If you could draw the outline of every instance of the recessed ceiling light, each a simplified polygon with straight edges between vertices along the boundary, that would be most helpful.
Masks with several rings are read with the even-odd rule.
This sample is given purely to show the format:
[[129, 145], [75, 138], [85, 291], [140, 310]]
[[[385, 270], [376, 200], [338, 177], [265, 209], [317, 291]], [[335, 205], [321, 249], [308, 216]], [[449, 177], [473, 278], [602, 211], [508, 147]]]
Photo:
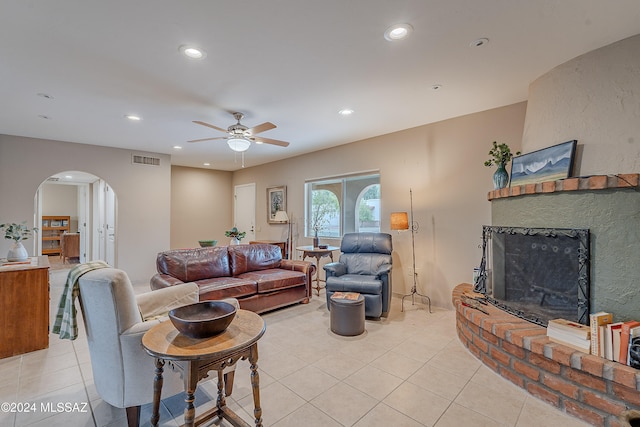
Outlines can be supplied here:
[[186, 56], [192, 59], [202, 59], [206, 57], [206, 53], [202, 50], [194, 46], [182, 45], [179, 49], [181, 53], [182, 53]]
[[384, 34], [384, 38], [389, 41], [394, 41], [401, 40], [407, 38], [414, 28], [409, 24], [403, 23], [405, 24], [397, 24], [390, 27], [385, 30]]
[[46, 99], [53, 99], [55, 98], [51, 95], [44, 93], [37, 93], [37, 96], [42, 97]]
[[353, 114], [354, 112], [354, 110], [352, 109], [343, 109], [338, 112], [338, 113], [343, 116], [349, 116]]
[[210, 163], [206, 162], [207, 163], [203, 163], [204, 166], [210, 166]]
[[141, 117], [134, 115], [125, 115], [124, 117], [132, 121], [140, 121], [141, 119]]
[[470, 43], [470, 47], [480, 47], [487, 44], [489, 41], [489, 39], [487, 38], [480, 38], [475, 40]]
[[180, 150], [184, 147], [177, 145], [176, 145], [172, 147], [176, 150]]

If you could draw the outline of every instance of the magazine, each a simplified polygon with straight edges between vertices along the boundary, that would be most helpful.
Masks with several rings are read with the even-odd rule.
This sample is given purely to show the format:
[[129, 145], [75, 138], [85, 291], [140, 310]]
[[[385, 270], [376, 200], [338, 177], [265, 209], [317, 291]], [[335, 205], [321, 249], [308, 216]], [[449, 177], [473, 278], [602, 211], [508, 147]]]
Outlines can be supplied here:
[[356, 301], [360, 297], [360, 293], [352, 292], [341, 292], [339, 291], [334, 293], [331, 297], [331, 299], [337, 300], [338, 299], [343, 299]]

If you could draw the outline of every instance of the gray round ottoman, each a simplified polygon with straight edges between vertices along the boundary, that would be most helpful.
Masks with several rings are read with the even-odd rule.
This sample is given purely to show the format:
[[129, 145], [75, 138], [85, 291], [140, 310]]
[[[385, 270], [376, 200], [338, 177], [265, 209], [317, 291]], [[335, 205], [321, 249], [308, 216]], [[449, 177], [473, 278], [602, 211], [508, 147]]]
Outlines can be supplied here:
[[365, 330], [365, 312], [364, 297], [360, 294], [356, 300], [342, 299], [336, 299], [330, 298], [330, 319], [331, 331], [339, 335], [346, 336], [353, 336], [362, 334]]

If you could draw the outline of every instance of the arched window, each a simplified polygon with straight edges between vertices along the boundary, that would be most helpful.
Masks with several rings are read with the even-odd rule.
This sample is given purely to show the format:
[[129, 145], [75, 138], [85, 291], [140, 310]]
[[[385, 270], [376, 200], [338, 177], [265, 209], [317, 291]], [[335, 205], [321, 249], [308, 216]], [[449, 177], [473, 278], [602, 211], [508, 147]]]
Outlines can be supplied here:
[[357, 217], [355, 221], [358, 232], [380, 232], [380, 184], [372, 184], [363, 189], [360, 193], [357, 199], [356, 206]]
[[317, 232], [317, 237], [334, 238], [339, 238], [345, 233], [364, 231], [380, 231], [380, 173], [366, 174], [327, 178], [320, 180], [306, 181], [305, 237], [314, 237]]

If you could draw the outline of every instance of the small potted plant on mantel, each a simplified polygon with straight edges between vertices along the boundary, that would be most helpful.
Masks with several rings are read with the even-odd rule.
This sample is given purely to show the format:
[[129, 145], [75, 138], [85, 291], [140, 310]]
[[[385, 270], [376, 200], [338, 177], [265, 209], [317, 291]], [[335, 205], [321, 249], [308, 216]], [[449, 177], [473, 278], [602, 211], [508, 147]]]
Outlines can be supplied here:
[[232, 245], [236, 245], [240, 244], [241, 239], [242, 239], [246, 236], [246, 232], [241, 232], [235, 227], [232, 228], [232, 229], [225, 232], [225, 236], [231, 238], [231, 240], [230, 244]]
[[[489, 167], [495, 164], [497, 168], [493, 176], [494, 188], [496, 190], [505, 188], [509, 182], [509, 175], [506, 169], [506, 164], [512, 159], [514, 155], [507, 144], [503, 143], [499, 144], [494, 140], [492, 149], [487, 153], [492, 157], [484, 162], [485, 166]], [[515, 153], [516, 156], [521, 154], [520, 151]]]
[[28, 260], [28, 254], [25, 247], [23, 246], [22, 241], [28, 239], [32, 234], [38, 230], [36, 227], [29, 229], [25, 221], [19, 224], [15, 223], [8, 223], [0, 224], [0, 230], [4, 232], [4, 238], [14, 240], [13, 244], [9, 250], [7, 257], [7, 261], [11, 262], [24, 261]]

